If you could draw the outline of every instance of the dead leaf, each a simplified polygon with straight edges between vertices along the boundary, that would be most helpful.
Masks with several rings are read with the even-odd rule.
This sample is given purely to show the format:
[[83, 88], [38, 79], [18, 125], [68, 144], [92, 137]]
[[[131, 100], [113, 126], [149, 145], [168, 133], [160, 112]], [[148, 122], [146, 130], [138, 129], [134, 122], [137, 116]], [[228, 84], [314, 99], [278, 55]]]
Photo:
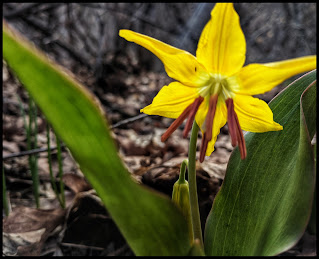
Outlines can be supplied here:
[[67, 224], [62, 241], [62, 245], [74, 244], [74, 245], [78, 244], [95, 247], [105, 248], [115, 240], [119, 241], [116, 245], [120, 246], [126, 243], [119, 230], [109, 215], [100, 198], [94, 194], [92, 189], [92, 191], [78, 193], [73, 203], [70, 207], [67, 220], [66, 219]]
[[89, 190], [93, 188], [89, 184], [84, 177], [71, 173], [65, 173], [62, 177], [62, 179], [65, 185], [68, 187], [76, 194], [80, 192], [88, 191]]
[[3, 140], [3, 156], [8, 155], [14, 153], [18, 153], [20, 151], [17, 143], [9, 141]]
[[[231, 154], [227, 148], [223, 148], [219, 147], [211, 154], [211, 156], [205, 158], [204, 162], [198, 164], [198, 168], [200, 171], [200, 169], [205, 171], [212, 177], [223, 180], [225, 176], [226, 172], [227, 165]], [[219, 145], [222, 146], [222, 144]]]
[[162, 165], [157, 165], [147, 169], [147, 170], [142, 176], [142, 180], [143, 184], [147, 185], [161, 192], [165, 193], [170, 196], [172, 192], [174, 183], [177, 181], [180, 169], [176, 165], [176, 167], [169, 167]]
[[4, 234], [3, 236], [6, 240], [6, 247], [7, 255], [32, 256], [37, 256], [41, 253], [44, 243], [53, 230], [62, 223], [65, 215], [65, 210], [61, 209], [53, 209], [47, 210], [24, 207], [16, 207], [8, 217], [3, 220], [3, 230]]

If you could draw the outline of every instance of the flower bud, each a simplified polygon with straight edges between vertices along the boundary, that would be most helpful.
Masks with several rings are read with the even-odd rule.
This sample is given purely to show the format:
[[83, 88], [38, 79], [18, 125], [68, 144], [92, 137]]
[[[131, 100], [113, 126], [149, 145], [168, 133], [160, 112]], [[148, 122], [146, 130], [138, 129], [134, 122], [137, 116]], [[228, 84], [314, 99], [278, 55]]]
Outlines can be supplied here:
[[187, 160], [184, 160], [181, 166], [181, 168], [179, 178], [175, 183], [173, 187], [172, 198], [173, 203], [180, 209], [187, 222], [191, 244], [193, 241], [193, 230], [191, 216], [190, 202], [189, 195], [189, 185], [187, 181], [186, 179], [185, 181], [185, 173], [187, 164]]

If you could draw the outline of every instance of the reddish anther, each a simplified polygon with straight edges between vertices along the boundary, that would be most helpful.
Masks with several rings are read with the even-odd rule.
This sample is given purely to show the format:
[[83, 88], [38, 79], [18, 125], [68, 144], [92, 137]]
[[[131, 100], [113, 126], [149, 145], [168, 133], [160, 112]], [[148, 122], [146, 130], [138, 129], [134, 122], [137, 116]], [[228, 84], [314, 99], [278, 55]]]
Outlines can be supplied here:
[[[227, 117], [229, 132], [230, 133], [232, 146], [235, 147], [237, 144], [241, 155], [241, 159], [245, 159], [247, 155], [245, 141], [242, 130], [240, 126], [238, 118], [236, 113], [234, 107], [233, 99], [229, 98], [225, 101], [227, 108]], [[162, 142], [166, 141], [169, 136], [181, 125], [186, 118], [188, 119], [183, 132], [183, 136], [187, 137], [189, 131], [190, 131], [192, 123], [199, 108], [200, 104], [205, 100], [200, 96], [195, 99], [193, 103], [188, 106], [182, 113], [170, 126], [162, 136], [161, 139]], [[206, 116], [205, 125], [205, 131], [203, 134], [202, 142], [200, 150], [200, 162], [204, 162], [206, 152], [208, 145], [212, 138], [213, 121], [214, 119], [217, 104], [218, 100], [218, 96], [217, 94], [210, 97], [209, 104], [209, 108]]]
[[212, 134], [213, 122], [217, 104], [218, 98], [218, 94], [211, 96], [209, 102], [209, 108], [206, 117], [206, 128], [203, 136], [201, 149], [200, 152], [200, 162], [203, 162], [205, 157], [205, 154], [207, 149], [208, 143], [212, 138]]
[[231, 138], [231, 143], [234, 148], [237, 144], [237, 138], [236, 127], [236, 123], [234, 115], [234, 109], [233, 100], [229, 98], [229, 99], [226, 100], [227, 110], [227, 115], [228, 127]]
[[242, 160], [246, 158], [247, 154], [244, 136], [241, 128], [239, 122], [237, 115], [234, 109], [233, 99], [230, 98], [226, 100], [228, 119], [227, 117], [229, 131], [231, 138], [232, 146], [235, 147], [238, 143], [238, 145]]
[[245, 141], [242, 130], [239, 123], [238, 118], [236, 113], [234, 111], [234, 115], [236, 122], [237, 128], [237, 132], [238, 144], [242, 160], [246, 158], [247, 154], [246, 148]]
[[194, 122], [195, 115], [200, 105], [204, 99], [204, 98], [200, 96], [196, 98], [194, 102], [187, 107], [182, 113], [170, 126], [162, 136], [161, 139], [162, 142], [166, 141], [169, 136], [182, 124], [184, 120], [188, 117], [188, 120], [186, 125], [184, 129], [183, 136], [186, 137], [191, 127], [193, 120]]
[[191, 111], [192, 105], [191, 103], [182, 113], [170, 126], [162, 136], [161, 139], [162, 142], [166, 141], [169, 136], [180, 126], [187, 117]]
[[200, 159], [199, 157], [200, 162], [203, 162], [205, 157], [206, 149], [207, 151], [208, 141], [206, 141], [206, 134], [204, 133], [202, 137], [202, 141], [200, 151]]
[[195, 116], [200, 105], [203, 101], [205, 99], [201, 96], [197, 97], [199, 98], [196, 98], [192, 105], [192, 107], [188, 117], [188, 119], [183, 132], [183, 137], [186, 138], [192, 126], [192, 124], [194, 120]]

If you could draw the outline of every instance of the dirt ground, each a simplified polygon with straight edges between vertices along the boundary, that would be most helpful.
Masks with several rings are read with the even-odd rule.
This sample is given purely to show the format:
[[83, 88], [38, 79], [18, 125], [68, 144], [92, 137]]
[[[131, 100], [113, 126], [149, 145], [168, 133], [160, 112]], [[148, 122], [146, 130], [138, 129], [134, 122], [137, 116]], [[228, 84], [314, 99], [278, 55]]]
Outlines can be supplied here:
[[[155, 116], [145, 116], [140, 114], [139, 110], [149, 104], [160, 89], [172, 80], [165, 74], [159, 61], [141, 48], [129, 47], [117, 35], [118, 28], [134, 28], [146, 34], [155, 31], [153, 36], [171, 44], [176, 43], [193, 53], [196, 48], [196, 42], [212, 6], [208, 5], [187, 4], [183, 13], [181, 4], [108, 4], [104, 6], [72, 4], [18, 4], [6, 3], [4, 7], [4, 18], [23, 33], [58, 63], [66, 67], [77, 76], [78, 80], [95, 94], [105, 109], [114, 139], [118, 147], [120, 155], [134, 178], [139, 182], [171, 196], [173, 184], [178, 178], [180, 164], [187, 156], [189, 139], [182, 139], [182, 126], [163, 144], [159, 139], [171, 123], [171, 119]], [[79, 255], [83, 256], [134, 255], [98, 197], [84, 177], [66, 147], [62, 146], [63, 175], [66, 209], [61, 209], [51, 185], [47, 154], [47, 139], [46, 120], [40, 110], [36, 111], [38, 130], [37, 141], [39, 152], [37, 152], [40, 183], [40, 207], [43, 211], [35, 208], [29, 162], [26, 132], [19, 99], [26, 114], [29, 109], [28, 94], [3, 61], [3, 166], [11, 216], [7, 217], [3, 214], [3, 255], [39, 255], [44, 256]], [[316, 4], [235, 4], [247, 41], [247, 62], [267, 62], [316, 53]], [[228, 160], [233, 149], [226, 124], [218, 137], [213, 155], [197, 166], [197, 178], [202, 230], [215, 196], [223, 181]], [[316, 256], [316, 235], [307, 230], [300, 240], [293, 248], [278, 256]], [[293, 79], [291, 79], [264, 95], [258, 97], [268, 102]], [[57, 185], [59, 181], [57, 176], [59, 168], [57, 150], [52, 149], [52, 165]], [[173, 21], [156, 21], [166, 9], [175, 14], [170, 16]], [[77, 16], [79, 21], [88, 17], [82, 25], [87, 32], [86, 37], [81, 29], [73, 27], [75, 20]], [[56, 147], [58, 143], [51, 128], [50, 132], [51, 146]], [[173, 23], [179, 25], [172, 29], [169, 25]], [[182, 34], [189, 27], [192, 32]], [[202, 19], [196, 20], [197, 15], [201, 15]]]

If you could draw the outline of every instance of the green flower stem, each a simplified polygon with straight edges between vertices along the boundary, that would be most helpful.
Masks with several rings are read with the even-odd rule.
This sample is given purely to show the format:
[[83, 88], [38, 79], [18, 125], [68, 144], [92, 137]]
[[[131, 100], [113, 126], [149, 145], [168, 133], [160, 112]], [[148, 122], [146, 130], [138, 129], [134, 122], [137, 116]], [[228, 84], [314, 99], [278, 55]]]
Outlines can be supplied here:
[[199, 239], [200, 241], [201, 246], [203, 247], [203, 242], [201, 226], [199, 210], [198, 201], [197, 189], [196, 178], [196, 149], [197, 139], [199, 128], [195, 121], [194, 122], [192, 128], [191, 136], [190, 140], [188, 160], [188, 177], [189, 187], [190, 201], [192, 220], [194, 236], [194, 239]]

